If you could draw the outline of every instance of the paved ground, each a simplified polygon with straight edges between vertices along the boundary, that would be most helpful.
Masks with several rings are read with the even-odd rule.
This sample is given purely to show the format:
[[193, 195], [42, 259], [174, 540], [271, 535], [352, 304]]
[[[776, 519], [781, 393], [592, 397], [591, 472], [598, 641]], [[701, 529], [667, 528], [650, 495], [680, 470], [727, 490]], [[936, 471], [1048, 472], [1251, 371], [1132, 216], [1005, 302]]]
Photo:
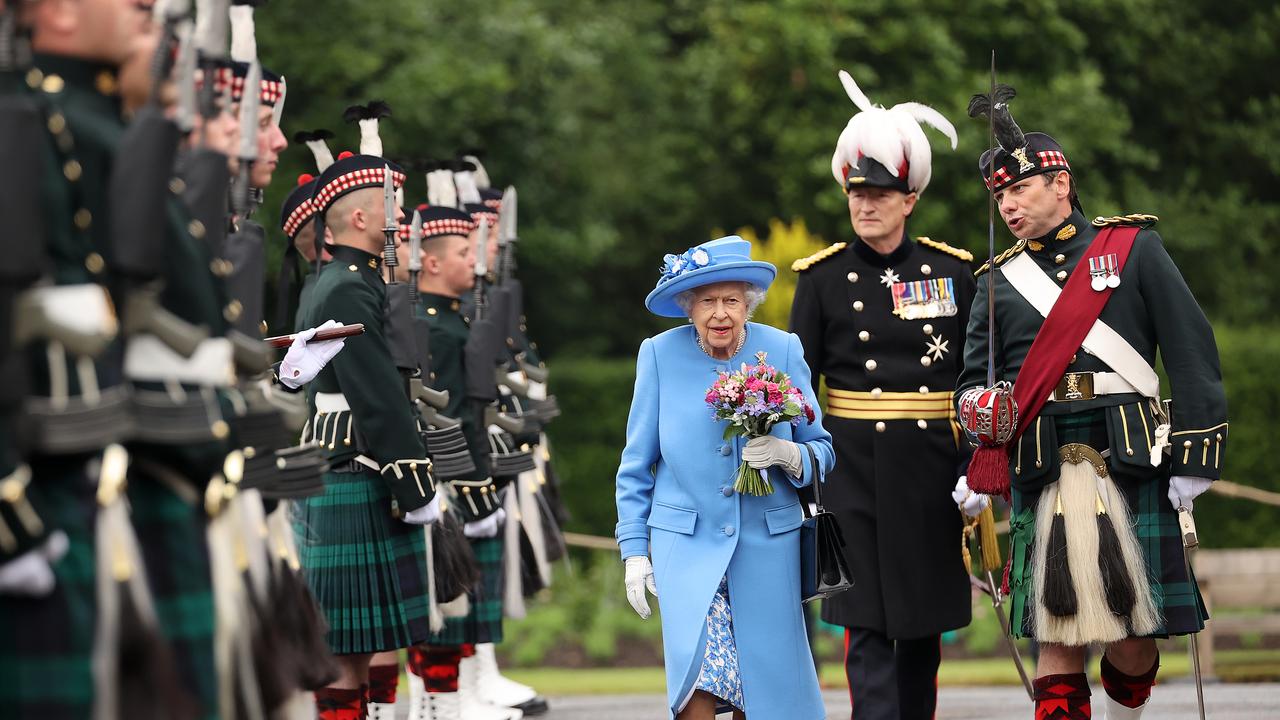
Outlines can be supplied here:
[[[1032, 717], [1031, 705], [1021, 688], [943, 688], [940, 692], [938, 720], [1027, 720]], [[551, 698], [552, 711], [542, 718], [549, 720], [658, 720], [664, 717], [664, 699], [656, 696], [580, 696]], [[1216, 684], [1206, 686], [1206, 703], [1210, 720], [1263, 720], [1280, 717], [1280, 684]], [[1198, 720], [1194, 684], [1179, 681], [1158, 686], [1144, 718], [1151, 720]], [[841, 692], [827, 692], [826, 697], [829, 716], [832, 720], [848, 717], [848, 700]], [[1102, 719], [1101, 704], [1095, 708], [1095, 717]], [[788, 720], [781, 718], [763, 718], [758, 720]]]

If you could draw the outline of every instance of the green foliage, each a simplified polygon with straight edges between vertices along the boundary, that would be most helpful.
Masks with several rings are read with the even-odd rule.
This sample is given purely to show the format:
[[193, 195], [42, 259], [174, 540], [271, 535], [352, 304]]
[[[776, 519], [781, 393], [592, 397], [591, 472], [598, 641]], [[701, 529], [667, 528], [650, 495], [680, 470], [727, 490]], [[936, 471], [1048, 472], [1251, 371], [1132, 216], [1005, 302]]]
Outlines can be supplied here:
[[756, 310], [753, 320], [762, 323], [785, 329], [788, 325], [790, 311], [798, 276], [790, 268], [793, 261], [810, 255], [829, 245], [823, 239], [810, 233], [802, 219], [796, 218], [789, 224], [775, 218], [768, 221], [768, 236], [762, 240], [750, 226], [739, 229], [737, 234], [753, 243], [753, 258], [772, 263], [778, 270], [778, 275], [771, 287], [765, 300]]
[[[449, 155], [462, 146], [484, 145], [492, 178], [521, 187], [521, 237], [531, 331], [548, 353], [628, 355], [640, 338], [663, 326], [641, 307], [662, 256], [710, 238], [714, 228], [767, 228], [770, 218], [804, 218], [814, 234], [834, 241], [850, 237], [846, 212], [828, 168], [834, 141], [853, 109], [834, 77], [846, 67], [872, 99], [887, 106], [910, 99], [931, 104], [951, 119], [961, 135], [956, 153], [933, 131], [934, 178], [912, 221], [912, 231], [976, 250], [985, 245], [986, 194], [974, 169], [987, 129], [963, 113], [970, 95], [987, 87], [990, 48], [999, 48], [999, 77], [1019, 88], [1015, 114], [1026, 129], [1048, 131], [1065, 145], [1087, 210], [1094, 214], [1143, 211], [1164, 216], [1159, 228], [1211, 317], [1237, 324], [1268, 321], [1280, 297], [1270, 250], [1280, 230], [1280, 199], [1274, 177], [1280, 170], [1280, 89], [1276, 76], [1280, 7], [1260, 0], [1085, 0], [1081, 2], [973, 0], [490, 0], [482, 8], [429, 0], [277, 0], [258, 14], [265, 64], [289, 76], [285, 130], [327, 127], [339, 132], [338, 149], [354, 147], [358, 133], [338, 120], [345, 105], [384, 97], [396, 112], [385, 124], [386, 151], [395, 159]], [[298, 172], [314, 169], [305, 148], [287, 150], [266, 204], [271, 218]], [[409, 182], [409, 201], [423, 197], [424, 179], [415, 175]]]

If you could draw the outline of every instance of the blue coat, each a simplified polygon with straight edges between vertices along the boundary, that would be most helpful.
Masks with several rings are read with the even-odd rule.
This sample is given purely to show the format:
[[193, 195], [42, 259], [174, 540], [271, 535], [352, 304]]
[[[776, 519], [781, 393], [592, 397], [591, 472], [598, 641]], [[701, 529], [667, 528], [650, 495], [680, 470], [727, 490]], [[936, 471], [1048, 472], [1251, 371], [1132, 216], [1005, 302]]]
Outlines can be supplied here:
[[618, 517], [616, 535], [624, 558], [648, 554], [652, 559], [661, 610], [669, 707], [673, 717], [689, 696], [701, 667], [706, 638], [706, 614], [722, 577], [727, 577], [747, 717], [804, 720], [826, 717], [805, 631], [800, 594], [799, 539], [802, 512], [795, 489], [822, 477], [835, 462], [829, 435], [821, 423], [775, 426], [772, 434], [809, 445], [818, 463], [815, 469], [808, 452], [802, 452], [803, 476], [794, 480], [778, 467], [768, 469], [775, 493], [762, 497], [737, 495], [732, 489], [745, 439], [722, 440], [726, 422], [713, 421], [703, 398], [719, 372], [754, 362], [756, 352], [765, 351], [771, 364], [790, 375], [795, 386], [802, 388], [817, 413], [818, 408], [799, 338], [769, 326], [748, 322], [745, 347], [729, 361], [714, 360], [697, 347], [693, 325], [676, 328], [644, 341], [639, 350], [635, 388], [616, 486]]

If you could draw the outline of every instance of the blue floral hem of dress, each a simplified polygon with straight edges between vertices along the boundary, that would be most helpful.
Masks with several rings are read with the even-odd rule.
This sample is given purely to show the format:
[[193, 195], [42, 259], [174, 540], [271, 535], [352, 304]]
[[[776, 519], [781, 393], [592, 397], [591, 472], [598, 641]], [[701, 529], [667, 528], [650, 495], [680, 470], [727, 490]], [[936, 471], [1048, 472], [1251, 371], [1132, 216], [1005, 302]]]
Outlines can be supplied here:
[[733, 710], [744, 710], [744, 705], [736, 646], [733, 634], [732, 611], [728, 597], [727, 578], [723, 578], [718, 588], [707, 614], [707, 638], [703, 661], [695, 686], [695, 690], [701, 690], [713, 695], [721, 702], [717, 703], [717, 713]]

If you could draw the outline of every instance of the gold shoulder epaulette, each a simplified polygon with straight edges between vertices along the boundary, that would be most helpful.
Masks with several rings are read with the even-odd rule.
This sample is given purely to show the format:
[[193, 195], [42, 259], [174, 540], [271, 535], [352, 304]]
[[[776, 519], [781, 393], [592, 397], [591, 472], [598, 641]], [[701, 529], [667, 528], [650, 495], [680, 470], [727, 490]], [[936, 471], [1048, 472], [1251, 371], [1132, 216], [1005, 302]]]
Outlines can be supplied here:
[[[1027, 244], [1027, 239], [1021, 239], [1013, 246], [996, 256], [994, 265], [998, 266], [1002, 264], [1024, 250]], [[986, 261], [975, 273], [975, 277], [979, 276], [990, 269], [991, 263]]]
[[1156, 223], [1159, 219], [1156, 215], [1136, 213], [1138, 214], [1119, 215], [1108, 217], [1099, 216], [1092, 221], [1092, 225], [1096, 227], [1103, 227], [1115, 225], [1150, 225]]
[[965, 262], [970, 262], [974, 259], [972, 253], [966, 250], [951, 246], [944, 242], [933, 240], [930, 237], [922, 237], [915, 238], [920, 244], [943, 253], [953, 256]]
[[809, 269], [818, 263], [836, 254], [842, 250], [847, 246], [847, 242], [837, 242], [828, 247], [823, 249], [816, 253], [807, 257], [795, 260], [790, 267], [793, 272], [801, 272]]

